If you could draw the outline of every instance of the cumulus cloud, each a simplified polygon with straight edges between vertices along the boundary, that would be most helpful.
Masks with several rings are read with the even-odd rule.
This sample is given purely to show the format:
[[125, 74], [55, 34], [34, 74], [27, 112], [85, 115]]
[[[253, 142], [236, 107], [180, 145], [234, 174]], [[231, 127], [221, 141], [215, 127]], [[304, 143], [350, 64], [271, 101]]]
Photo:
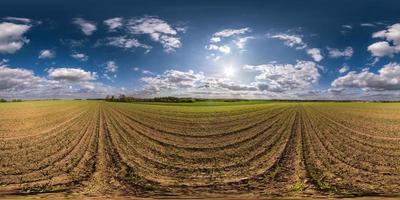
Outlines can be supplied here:
[[72, 23], [78, 26], [83, 33], [88, 36], [92, 35], [97, 29], [97, 27], [95, 23], [84, 19], [82, 18], [74, 18]]
[[122, 27], [123, 23], [122, 24], [123, 20], [123, 19], [119, 17], [115, 17], [117, 18], [112, 18], [105, 20], [104, 19], [104, 24], [107, 26], [110, 31], [114, 31], [119, 28]]
[[374, 43], [369, 46], [368, 47], [368, 51], [370, 51], [373, 56], [378, 57], [382, 57], [387, 56], [391, 57], [395, 54], [399, 53], [400, 51], [400, 23], [396, 23], [386, 28], [388, 29], [383, 30], [373, 33], [372, 38], [378, 38], [383, 39], [386, 41], [381, 41]]
[[297, 35], [292, 35], [281, 33], [280, 34], [270, 35], [266, 35], [270, 38], [278, 39], [285, 42], [283, 43], [288, 46], [293, 47], [297, 49], [303, 49], [307, 47], [307, 44], [304, 43], [301, 36]]
[[316, 63], [309, 61], [299, 61], [295, 64], [274, 64], [252, 65], [247, 65], [243, 67], [246, 70], [257, 72], [258, 74], [255, 78], [258, 88], [263, 91], [282, 92], [296, 90], [304, 90], [306, 89], [319, 80], [320, 76]]
[[316, 48], [311, 48], [306, 50], [307, 54], [309, 54], [314, 60], [314, 61], [318, 62], [322, 60], [324, 58], [321, 53], [320, 49]]
[[45, 49], [46, 50], [41, 50], [39, 53], [39, 54], [38, 58], [41, 59], [49, 59], [54, 58], [56, 54], [55, 53], [53, 50]]
[[49, 77], [55, 80], [71, 82], [91, 81], [97, 79], [97, 75], [96, 72], [94, 72], [86, 71], [80, 68], [69, 68], [64, 67], [60, 68], [51, 68], [47, 71]]
[[121, 89], [113, 87], [97, 82], [93, 82], [95, 74], [76, 68], [61, 68], [48, 70], [48, 77], [42, 77], [35, 75], [33, 71], [22, 68], [14, 68], [5, 66], [5, 62], [1, 61], [0, 66], [0, 97], [5, 98], [41, 99], [52, 98], [103, 98], [109, 94], [120, 94], [125, 92]]
[[166, 52], [170, 52], [174, 51], [182, 46], [182, 44], [178, 35], [179, 30], [174, 27], [163, 20], [156, 17], [144, 17], [142, 18], [129, 20], [128, 25], [128, 30], [133, 34], [144, 34], [149, 35], [152, 40], [161, 43]]
[[160, 92], [162, 90], [167, 90], [183, 88], [191, 88], [196, 87], [197, 84], [203, 79], [204, 79], [204, 75], [202, 72], [198, 73], [193, 72], [195, 71], [190, 70], [186, 72], [175, 70], [168, 70], [163, 73], [163, 74], [155, 76], [156, 77], [143, 77], [141, 80], [145, 83], [144, 88], [146, 91], [154, 93]]
[[135, 93], [147, 96], [173, 95], [178, 96], [188, 96], [213, 97], [228, 97], [237, 98], [241, 97], [246, 98], [256, 97], [263, 98], [295, 98], [299, 95], [311, 90], [312, 85], [319, 81], [320, 75], [316, 63], [309, 61], [299, 61], [295, 64], [282, 64], [246, 65], [242, 69], [255, 74], [253, 81], [245, 83], [214, 74], [206, 75], [202, 72], [196, 72], [192, 70], [185, 71], [173, 70], [168, 70], [159, 75], [147, 76], [142, 78], [143, 88]]
[[70, 55], [72, 56], [71, 57], [77, 60], [83, 61], [87, 61], [89, 57], [85, 54], [83, 53], [74, 53]]
[[4, 66], [0, 66], [0, 91], [5, 92], [9, 91], [7, 92], [22, 90], [20, 91], [25, 90], [37, 85], [42, 84], [40, 83], [44, 81], [42, 78], [36, 77], [33, 72], [33, 71], [21, 68], [9, 68], [9, 67], [2, 65]]
[[399, 51], [396, 48], [396, 47], [390, 45], [388, 42], [384, 41], [380, 41], [372, 44], [367, 47], [368, 51], [370, 51], [373, 56], [378, 57], [382, 57], [387, 56], [391, 57], [396, 53]]
[[329, 57], [333, 58], [337, 58], [342, 57], [348, 58], [352, 57], [352, 56], [354, 52], [352, 47], [346, 47], [346, 48], [342, 50], [334, 48], [327, 47], [328, 52], [329, 56]]
[[358, 88], [367, 91], [381, 91], [400, 90], [400, 65], [397, 63], [389, 63], [381, 68], [376, 74], [367, 70], [364, 70], [358, 73], [354, 71], [350, 72], [344, 76], [338, 78], [332, 82], [331, 86], [333, 91], [342, 91], [347, 88]]
[[23, 45], [29, 42], [29, 40], [28, 39], [24, 37], [24, 35], [31, 27], [31, 25], [25, 24], [18, 24], [6, 22], [2, 22], [4, 23], [0, 23], [0, 53], [7, 53], [11, 54], [14, 53], [23, 47]]

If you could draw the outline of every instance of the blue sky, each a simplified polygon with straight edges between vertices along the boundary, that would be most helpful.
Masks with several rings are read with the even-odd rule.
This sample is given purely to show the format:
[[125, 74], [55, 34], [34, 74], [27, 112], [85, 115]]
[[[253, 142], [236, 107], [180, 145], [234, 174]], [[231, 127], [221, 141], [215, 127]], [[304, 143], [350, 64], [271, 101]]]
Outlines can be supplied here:
[[387, 0], [341, 1], [314, 0], [302, 1], [134, 1], [40, 1], [5, 0], [0, 3], [0, 98], [84, 98], [123, 94], [141, 97], [168, 96], [186, 96], [216, 98], [264, 98], [315, 99], [399, 99], [400, 81], [400, 22], [399, 18], [400, 2]]

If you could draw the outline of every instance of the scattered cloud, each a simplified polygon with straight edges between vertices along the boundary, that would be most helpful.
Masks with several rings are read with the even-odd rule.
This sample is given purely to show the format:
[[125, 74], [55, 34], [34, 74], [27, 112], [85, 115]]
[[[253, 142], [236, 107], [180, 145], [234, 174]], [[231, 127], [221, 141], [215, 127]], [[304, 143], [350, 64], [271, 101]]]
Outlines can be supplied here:
[[105, 70], [106, 68], [106, 72], [115, 73], [117, 72], [118, 68], [118, 67], [115, 62], [116, 61], [109, 61], [104, 65], [106, 65]]
[[211, 43], [216, 43], [221, 41], [221, 38], [225, 38], [229, 37], [242, 35], [248, 33], [252, 31], [249, 27], [244, 27], [246, 28], [234, 29], [225, 29], [221, 31], [214, 33], [211, 39], [210, 40]]
[[148, 70], [143, 69], [142, 72], [144, 74], [149, 75], [153, 75], [154, 73]]
[[225, 45], [220, 46], [212, 44], [211, 44], [207, 46], [209, 50], [216, 50], [221, 52], [225, 54], [229, 54], [231, 50], [231, 48], [229, 46]]
[[83, 61], [87, 61], [89, 57], [85, 54], [83, 53], [74, 53], [70, 55], [72, 56], [71, 57], [77, 60]]
[[370, 72], [368, 69], [362, 71], [358, 73], [354, 71], [350, 72], [344, 76], [338, 78], [332, 82], [331, 86], [333, 91], [342, 91], [348, 88], [357, 88], [361, 89], [365, 91], [381, 91], [400, 90], [400, 64], [396, 63], [389, 63], [381, 68], [377, 73]]
[[95, 72], [86, 71], [80, 68], [72, 68], [63, 67], [59, 68], [51, 68], [47, 70], [48, 74], [49, 77], [55, 80], [61, 81], [74, 82], [89, 81], [96, 80], [97, 78], [97, 73]]
[[353, 26], [349, 25], [342, 25], [343, 28], [348, 29], [353, 29]]
[[399, 53], [400, 51], [400, 23], [396, 23], [386, 28], [388, 29], [383, 30], [373, 33], [372, 38], [378, 38], [383, 39], [386, 41], [381, 41], [374, 43], [369, 46], [368, 47], [368, 51], [370, 51], [373, 56], [378, 57], [382, 57], [387, 56], [391, 57], [395, 54]]
[[4, 66], [0, 66], [0, 93], [4, 93], [4, 94], [13, 92], [14, 91], [20, 91], [29, 89], [35, 86], [36, 85], [40, 85], [44, 80], [41, 78], [34, 75], [33, 71], [21, 68], [10, 68], [6, 66], [2, 65]]
[[386, 41], [379, 41], [381, 42], [376, 42], [368, 46], [368, 51], [370, 51], [373, 56], [378, 57], [382, 57], [386, 56], [393, 57], [394, 54], [398, 52], [399, 51], [395, 48], [397, 47], [392, 46]]
[[3, 19], [10, 22], [21, 23], [23, 23], [28, 24], [32, 22], [32, 20], [27, 18], [13, 17], [4, 17]]
[[342, 50], [334, 48], [327, 47], [328, 52], [329, 56], [329, 57], [333, 58], [337, 58], [342, 57], [348, 58], [352, 57], [352, 56], [354, 52], [352, 47], [346, 47], [346, 48]]
[[245, 46], [250, 39], [255, 39], [255, 37], [249, 36], [247, 37], [240, 37], [236, 40], [234, 40], [234, 44], [240, 49], [244, 49]]
[[309, 54], [314, 60], [314, 61], [318, 62], [322, 60], [324, 58], [321, 53], [320, 49], [316, 48], [311, 48], [306, 50], [307, 54]]
[[347, 72], [348, 70], [349, 72], [349, 67], [346, 65], [344, 66], [339, 69], [339, 73], [341, 73], [342, 74]]
[[307, 44], [304, 43], [301, 36], [297, 35], [292, 35], [281, 33], [280, 34], [270, 35], [271, 34], [266, 35], [270, 38], [278, 39], [284, 41], [284, 44], [287, 46], [293, 47], [297, 49], [303, 49], [307, 47]]
[[206, 49], [213, 51], [218, 51], [216, 52], [210, 53], [212, 54], [206, 56], [207, 59], [211, 59], [215, 61], [216, 61], [220, 60], [221, 56], [222, 55], [217, 55], [218, 52], [225, 54], [230, 54], [232, 50], [236, 48], [242, 51], [246, 50], [244, 49], [247, 43], [250, 39], [255, 39], [255, 37], [251, 36], [242, 36], [244, 35], [251, 32], [252, 30], [248, 27], [244, 27], [246, 28], [234, 29], [225, 29], [220, 31], [213, 34], [210, 40], [208, 45], [205, 46]]
[[97, 27], [95, 23], [84, 19], [82, 18], [74, 18], [72, 23], [78, 26], [83, 33], [88, 36], [92, 35], [97, 29]]
[[31, 25], [27, 24], [19, 24], [7, 22], [2, 22], [4, 23], [0, 23], [0, 53], [5, 53], [12, 54], [22, 48], [24, 44], [28, 43], [29, 41], [24, 35], [31, 27]]
[[265, 91], [278, 92], [282, 92], [296, 90], [305, 90], [315, 83], [319, 81], [320, 75], [316, 63], [309, 61], [299, 61], [295, 64], [273, 64], [251, 65], [247, 65], [243, 67], [246, 70], [257, 72], [258, 74], [255, 78], [256, 84], [260, 90]]
[[365, 27], [376, 27], [376, 25], [372, 23], [361, 23], [360, 26]]
[[47, 49], [43, 50], [41, 50], [38, 57], [40, 59], [50, 59], [55, 57], [56, 55], [55, 51]]
[[106, 38], [105, 43], [106, 45], [113, 46], [125, 49], [144, 48], [146, 51], [146, 53], [150, 51], [152, 48], [153, 47], [140, 43], [137, 39], [133, 38], [129, 38], [125, 36], [121, 36], [117, 37], [110, 37]]
[[[26, 99], [28, 98], [35, 99], [58, 98], [95, 98], [104, 97], [108, 94], [117, 94], [123, 92], [122, 90], [96, 82], [87, 81], [91, 78], [84, 78], [80, 75], [75, 75], [76, 77], [80, 77], [71, 82], [64, 79], [66, 77], [72, 77], [71, 74], [59, 79], [53, 79], [52, 76], [61, 71], [57, 69], [48, 70], [50, 79], [46, 77], [42, 77], [35, 75], [33, 71], [22, 68], [13, 68], [5, 66], [0, 66], [0, 96], [3, 98], [22, 98]], [[59, 78], [60, 74], [55, 76]], [[71, 69], [70, 67], [65, 69]], [[70, 78], [66, 79], [70, 81]]]
[[128, 25], [128, 30], [133, 34], [144, 34], [149, 35], [152, 40], [161, 43], [163, 47], [166, 52], [172, 52], [181, 47], [182, 44], [178, 36], [178, 32], [183, 30], [181, 29], [177, 30], [176, 28], [169, 24], [165, 21], [156, 17], [144, 17], [142, 18], [129, 20]]
[[117, 18], [112, 18], [105, 20], [104, 19], [104, 24], [108, 27], [109, 31], [114, 31], [119, 28], [123, 26], [123, 19], [119, 17], [115, 17]]

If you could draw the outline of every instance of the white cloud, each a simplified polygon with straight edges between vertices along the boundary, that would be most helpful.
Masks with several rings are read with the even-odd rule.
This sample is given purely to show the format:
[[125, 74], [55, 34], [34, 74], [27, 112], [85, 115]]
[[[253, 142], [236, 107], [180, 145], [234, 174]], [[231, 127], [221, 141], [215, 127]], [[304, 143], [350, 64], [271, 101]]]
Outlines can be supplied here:
[[348, 71], [349, 71], [349, 67], [345, 65], [346, 66], [344, 66], [339, 69], [339, 73], [343, 74], [344, 73]]
[[46, 77], [42, 77], [35, 75], [33, 71], [22, 68], [13, 68], [5, 66], [1, 63], [0, 70], [0, 96], [3, 98], [15, 99], [13, 98], [34, 99], [63, 98], [103, 98], [107, 95], [124, 93], [124, 90], [116, 88], [96, 82], [91, 82], [94, 78], [94, 73], [87, 72], [82, 70], [76, 70], [76, 68], [52, 69], [48, 70], [50, 80]]
[[64, 67], [60, 68], [51, 68], [47, 70], [48, 74], [49, 77], [55, 80], [71, 82], [75, 82], [88, 81], [96, 80], [97, 76], [96, 72], [85, 71], [85, 70], [78, 68], [69, 68]]
[[238, 29], [225, 29], [221, 31], [217, 32], [213, 35], [213, 38], [222, 37], [229, 37], [239, 35], [245, 34], [246, 33], [251, 32], [251, 29], [248, 27], [244, 28]]
[[78, 26], [83, 33], [88, 36], [92, 35], [97, 29], [97, 27], [95, 23], [94, 22], [88, 21], [82, 18], [74, 18], [72, 23]]
[[334, 91], [342, 91], [347, 88], [358, 88], [367, 91], [381, 91], [396, 90], [400, 90], [400, 65], [397, 63], [389, 63], [381, 68], [378, 73], [374, 73], [367, 70], [364, 70], [358, 73], [353, 71], [350, 72], [344, 76], [338, 78], [332, 82], [331, 86]]
[[41, 50], [38, 57], [40, 59], [49, 59], [54, 58], [56, 54], [55, 53], [53, 50], [45, 49], [46, 50]]
[[311, 48], [306, 50], [307, 54], [308, 54], [317, 62], [321, 61], [324, 57], [321, 54], [321, 53], [320, 49], [316, 48]]
[[2, 65], [4, 66], [0, 66], [0, 92], [5, 92], [20, 91], [28, 89], [33, 87], [36, 85], [40, 85], [43, 80], [42, 78], [36, 77], [32, 71], [26, 69], [18, 68], [10, 68], [6, 66]]
[[343, 50], [341, 50], [334, 48], [327, 47], [328, 51], [329, 57], [333, 58], [337, 58], [342, 57], [348, 58], [352, 57], [352, 56], [354, 52], [352, 47], [347, 47]]
[[149, 75], [153, 75], [154, 73], [148, 70], [142, 70], [142, 73], [145, 74]]
[[246, 70], [257, 72], [258, 74], [255, 78], [258, 88], [263, 91], [280, 92], [284, 92], [296, 90], [305, 90], [315, 83], [319, 80], [320, 76], [316, 63], [309, 61], [298, 61], [295, 65], [289, 64], [275, 64], [251, 65], [247, 65], [243, 67]]
[[210, 50], [216, 50], [221, 52], [225, 54], [229, 54], [231, 50], [231, 48], [229, 46], [225, 45], [220, 46], [213, 44], [211, 44], [206, 47]]
[[83, 53], [74, 53], [70, 55], [72, 56], [71, 57], [77, 60], [83, 61], [87, 61], [88, 60], [88, 56]]
[[117, 18], [111, 18], [104, 21], [104, 24], [107, 26], [110, 31], [114, 31], [119, 28], [122, 27], [123, 23], [122, 24], [123, 20], [123, 19], [119, 17], [115, 17]]
[[229, 54], [230, 52], [231, 51], [229, 46], [225, 45], [221, 46], [220, 46], [218, 50], [222, 52], [222, 53]]
[[250, 39], [256, 39], [253, 37], [249, 36], [247, 37], [241, 37], [236, 40], [234, 40], [234, 44], [240, 49], [244, 49], [245, 46]]
[[395, 47], [390, 45], [388, 42], [384, 41], [379, 41], [381, 42], [372, 43], [374, 44], [369, 45], [367, 49], [371, 52], [373, 56], [380, 57], [388, 56], [391, 57], [396, 53], [398, 52]]
[[106, 72], [111, 73], [116, 73], [118, 69], [118, 67], [115, 62], [116, 61], [108, 61], [106, 64], [106, 68], [105, 66]]
[[163, 73], [163, 74], [155, 76], [156, 77], [144, 77], [141, 79], [145, 84], [143, 89], [149, 93], [157, 93], [163, 90], [174, 90], [182, 88], [192, 88], [197, 86], [200, 82], [200, 81], [204, 79], [204, 76], [202, 72], [198, 73], [193, 72], [195, 71], [190, 70], [186, 72], [174, 70], [168, 70]]
[[354, 28], [350, 25], [342, 25], [343, 28], [347, 29], [351, 29]]
[[152, 40], [161, 43], [166, 52], [170, 52], [174, 51], [182, 46], [180, 39], [177, 35], [178, 34], [178, 30], [163, 20], [155, 17], [145, 17], [137, 19], [133, 19], [128, 22], [128, 27], [129, 31], [133, 34], [145, 34], [149, 35]]
[[125, 36], [120, 36], [118, 37], [110, 37], [106, 39], [106, 44], [108, 45], [117, 47], [125, 49], [139, 48], [143, 48], [147, 50], [145, 51], [148, 52], [152, 49], [152, 47], [141, 43], [136, 39], [134, 38], [129, 38]]
[[278, 39], [284, 41], [284, 44], [291, 47], [295, 47], [297, 49], [303, 49], [307, 47], [307, 44], [304, 43], [301, 36], [297, 35], [291, 35], [282, 33], [280, 34], [272, 35], [268, 35], [269, 38], [273, 38]]
[[361, 23], [360, 26], [365, 27], [376, 27], [376, 25], [371, 23]]
[[310, 91], [313, 84], [317, 82], [320, 76], [316, 63], [308, 61], [299, 61], [295, 64], [269, 64], [253, 66], [247, 65], [243, 67], [243, 69], [255, 74], [253, 82], [246, 83], [238, 82], [238, 80], [231, 79], [214, 74], [205, 75], [203, 72], [196, 72], [192, 70], [184, 71], [172, 70], [168, 70], [159, 75], [148, 76], [141, 79], [144, 84], [142, 89], [135, 93], [139, 95], [150, 96], [161, 96], [165, 95], [182, 96], [195, 96], [211, 98], [213, 97], [226, 98], [228, 97], [237, 98], [295, 98]]
[[24, 35], [31, 27], [30, 25], [24, 24], [18, 24], [6, 22], [2, 22], [4, 23], [0, 23], [0, 53], [7, 53], [11, 54], [16, 52], [17, 51], [22, 48], [23, 45], [29, 42], [29, 40], [24, 37]]
[[380, 38], [386, 40], [374, 43], [369, 46], [367, 50], [371, 52], [373, 56], [380, 57], [388, 56], [391, 57], [395, 54], [400, 52], [400, 23], [396, 23], [386, 28], [388, 29], [383, 30], [373, 33], [372, 37], [375, 38]]
[[32, 22], [32, 20], [27, 18], [13, 17], [4, 17], [3, 19], [7, 21], [19, 23], [24, 23], [28, 24]]
[[[232, 48], [235, 47], [243, 51], [247, 42], [251, 39], [255, 39], [255, 37], [249, 36], [241, 36], [248, 33], [252, 31], [250, 28], [246, 27], [247, 28], [233, 29], [225, 29], [221, 31], [214, 33], [211, 38], [209, 44], [205, 46], [206, 49], [211, 50], [218, 51], [224, 54], [228, 54], [231, 53]], [[215, 61], [216, 61], [220, 60], [221, 56], [222, 55], [216, 55], [216, 52], [215, 52], [205, 57], [208, 59], [211, 59]]]
[[221, 41], [221, 38], [219, 37], [212, 37], [210, 40], [211, 43], [217, 43]]

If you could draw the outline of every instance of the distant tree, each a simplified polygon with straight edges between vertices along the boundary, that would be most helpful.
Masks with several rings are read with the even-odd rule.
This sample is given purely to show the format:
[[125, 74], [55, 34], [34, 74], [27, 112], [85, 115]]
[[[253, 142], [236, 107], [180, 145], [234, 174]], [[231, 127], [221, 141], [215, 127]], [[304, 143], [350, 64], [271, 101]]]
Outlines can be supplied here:
[[6, 102], [8, 101], [2, 98], [0, 99], [0, 103], [2, 103]]

